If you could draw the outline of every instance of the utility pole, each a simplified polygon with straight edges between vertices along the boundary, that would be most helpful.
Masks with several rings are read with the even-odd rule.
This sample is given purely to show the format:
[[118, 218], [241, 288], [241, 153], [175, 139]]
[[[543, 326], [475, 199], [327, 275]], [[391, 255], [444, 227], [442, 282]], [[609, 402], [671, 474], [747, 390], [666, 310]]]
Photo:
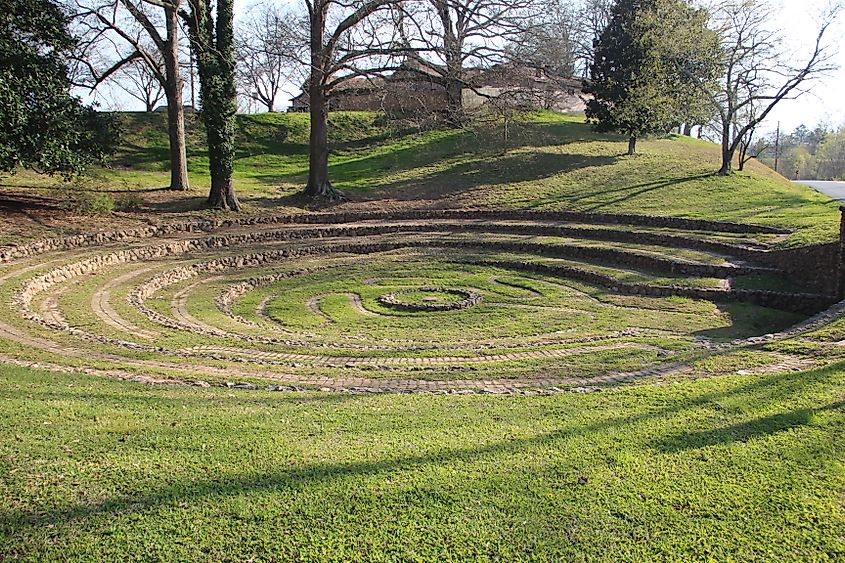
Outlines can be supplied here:
[[196, 104], [195, 85], [195, 79], [194, 58], [193, 49], [189, 50], [190, 72], [190, 77], [191, 99], [191, 107], [194, 112], [197, 108]]
[[775, 151], [774, 168], [775, 172], [778, 172], [779, 155], [780, 135], [780, 120], [777, 125], [775, 145]]

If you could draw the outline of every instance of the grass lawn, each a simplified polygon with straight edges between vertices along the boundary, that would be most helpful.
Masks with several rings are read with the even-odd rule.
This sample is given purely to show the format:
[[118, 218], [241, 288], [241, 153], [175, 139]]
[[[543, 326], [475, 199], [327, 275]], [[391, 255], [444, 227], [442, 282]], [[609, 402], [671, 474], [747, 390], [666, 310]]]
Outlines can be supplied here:
[[[736, 339], [777, 332], [805, 317], [745, 303], [619, 294], [606, 287], [526, 271], [494, 261], [539, 261], [609, 276], [617, 281], [716, 288], [795, 289], [793, 283], [765, 269], [743, 276], [706, 265], [728, 265], [733, 257], [712, 251], [629, 243], [574, 238], [468, 231], [438, 225], [445, 232], [325, 237], [310, 254], [297, 255], [309, 241], [273, 239], [277, 225], [248, 227], [256, 242], [241, 242], [246, 228], [224, 226], [212, 233], [181, 233], [154, 257], [120, 263], [119, 251], [159, 240], [51, 252], [0, 265], [0, 359], [39, 365], [0, 368], [0, 560], [374, 561], [845, 561], [845, 321], [840, 319], [801, 335], [743, 344]], [[837, 203], [758, 164], [728, 178], [717, 177], [718, 148], [706, 142], [673, 136], [643, 140], [639, 156], [627, 157], [623, 139], [594, 133], [577, 116], [542, 113], [525, 116], [506, 143], [495, 125], [457, 131], [404, 129], [374, 113], [332, 114], [332, 179], [352, 198], [338, 210], [481, 206], [654, 214], [760, 223], [794, 229], [792, 236], [685, 233], [735, 244], [790, 246], [835, 240], [839, 223]], [[126, 114], [126, 133], [113, 165], [67, 186], [27, 172], [2, 180], [10, 196], [0, 198], [0, 243], [208, 215], [202, 206], [207, 164], [200, 125], [189, 126], [189, 172], [195, 189], [182, 195], [159, 190], [168, 180], [163, 115]], [[301, 189], [307, 168], [307, 115], [240, 115], [236, 183], [247, 214], [302, 211]], [[384, 305], [379, 299], [394, 292], [417, 304], [457, 301], [465, 294], [420, 290], [433, 287], [461, 288], [483, 296], [483, 301], [461, 311], [409, 312]], [[151, 385], [38, 370], [51, 365], [107, 370], [131, 377], [211, 382], [204, 386]], [[333, 244], [405, 241], [408, 248], [365, 254], [334, 253]], [[636, 267], [576, 252], [578, 246], [636, 253]], [[325, 389], [453, 389], [475, 394], [333, 393]], [[511, 391], [557, 386], [594, 393], [493, 395], [492, 382]], [[560, 244], [556, 251], [515, 254], [491, 243], [520, 242]], [[125, 212], [81, 218], [61, 207], [116, 205]], [[281, 382], [301, 390], [291, 393], [225, 388], [224, 381], [248, 388]], [[490, 246], [455, 250], [464, 238]], [[672, 235], [671, 229], [638, 230]]]
[[824, 370], [748, 377], [736, 376], [591, 394], [524, 397], [397, 395], [278, 394], [178, 387], [153, 387], [82, 376], [68, 376], [0, 367], [0, 559], [65, 560], [435, 561], [496, 560], [573, 561], [719, 560], [752, 561], [842, 561], [845, 554], [845, 363]]
[[[835, 240], [838, 226], [838, 204], [808, 187], [793, 184], [759, 163], [751, 162], [747, 170], [726, 178], [713, 175], [719, 166], [719, 148], [708, 142], [675, 136], [642, 140], [639, 154], [629, 158], [623, 138], [593, 132], [580, 116], [545, 113], [531, 114], [511, 128], [511, 138], [505, 143], [498, 127], [488, 125], [464, 130], [419, 130], [371, 113], [341, 112], [330, 115], [332, 154], [329, 171], [335, 185], [347, 193], [356, 205], [370, 208], [388, 199], [391, 205], [487, 206], [652, 214], [750, 222], [791, 228], [798, 231], [781, 244], [790, 246]], [[42, 192], [67, 200], [89, 192], [84, 198], [113, 197], [117, 208], [142, 212], [157, 219], [199, 213], [208, 181], [202, 126], [195, 121], [188, 126], [189, 174], [194, 190], [184, 194], [156, 191], [169, 183], [165, 118], [159, 114], [122, 114], [126, 132], [110, 169], [93, 169], [89, 177], [57, 189], [58, 181], [24, 172], [3, 181], [7, 189]], [[303, 114], [240, 115], [235, 181], [247, 213], [296, 210], [303, 203], [292, 196], [301, 191], [307, 176], [308, 116]], [[35, 223], [28, 229], [2, 231], [0, 236], [26, 238], [50, 232]], [[53, 230], [68, 230], [68, 223], [57, 222]], [[122, 221], [138, 220], [132, 216], [123, 216]]]

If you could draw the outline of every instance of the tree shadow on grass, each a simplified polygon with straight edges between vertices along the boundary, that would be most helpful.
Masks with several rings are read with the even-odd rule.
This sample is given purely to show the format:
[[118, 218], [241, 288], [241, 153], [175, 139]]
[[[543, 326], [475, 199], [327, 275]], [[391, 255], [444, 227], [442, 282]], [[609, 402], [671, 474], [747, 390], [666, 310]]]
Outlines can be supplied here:
[[[537, 181], [563, 173], [590, 167], [610, 165], [616, 161], [616, 156], [562, 155], [545, 153], [501, 155], [473, 154], [451, 156], [452, 163], [444, 170], [420, 174], [414, 178], [385, 182], [383, 177], [431, 164], [435, 160], [421, 155], [413, 147], [390, 155], [397, 160], [392, 165], [385, 157], [380, 155], [330, 165], [330, 176], [337, 186], [354, 201], [368, 201], [388, 199], [401, 200], [439, 200], [455, 194], [476, 189], [482, 186]], [[250, 203], [269, 208], [284, 205], [299, 207], [308, 207], [308, 203], [297, 194], [288, 194], [275, 198], [251, 198]], [[268, 176], [266, 180], [304, 183], [303, 174], [284, 176]]]
[[[171, 213], [176, 214], [194, 212], [209, 209], [206, 196], [190, 195], [186, 197], [178, 197], [170, 198], [164, 201], [149, 202], [145, 202], [143, 206], [144, 210], [153, 212], [157, 214], [166, 214]], [[174, 192], [174, 194], [182, 194], [185, 192]]]
[[788, 329], [811, 316], [810, 314], [793, 313], [774, 309], [765, 308], [745, 302], [731, 302], [727, 303], [717, 303], [719, 310], [730, 318], [730, 325], [696, 331], [692, 335], [720, 342], [779, 332]]
[[[195, 501], [211, 498], [220, 498], [258, 491], [306, 490], [324, 483], [351, 477], [376, 475], [414, 468], [458, 462], [470, 462], [492, 456], [516, 452], [536, 446], [553, 444], [562, 439], [604, 432], [678, 415], [729, 399], [745, 399], [749, 411], [765, 409], [769, 403], [776, 403], [814, 386], [831, 385], [830, 374], [833, 370], [843, 370], [845, 362], [833, 366], [799, 374], [788, 373], [765, 376], [726, 390], [710, 391], [663, 402], [662, 406], [633, 415], [609, 417], [587, 424], [580, 424], [574, 419], [566, 428], [525, 438], [503, 440], [468, 448], [444, 448], [430, 453], [399, 456], [374, 461], [370, 459], [346, 462], [320, 462], [293, 469], [282, 469], [257, 475], [247, 473], [222, 478], [165, 484], [154, 492], [122, 495], [96, 503], [77, 503], [45, 511], [26, 512], [4, 508], [0, 513], [0, 528], [14, 532], [21, 529], [95, 517], [102, 514], [119, 515], [123, 513], [147, 510], [181, 501]], [[681, 440], [681, 444], [697, 442], [703, 444], [733, 442], [738, 436], [764, 435], [803, 425], [815, 410], [808, 410], [769, 416], [740, 430], [715, 430], [703, 431]], [[668, 453], [681, 450], [670, 437], [662, 445]], [[656, 443], [648, 436], [641, 437], [644, 446]], [[822, 408], [827, 410], [843, 408], [840, 402]]]
[[61, 210], [61, 203], [58, 199], [50, 198], [38, 195], [19, 193], [13, 193], [0, 196], [0, 213], [24, 213], [28, 210], [48, 210], [50, 211]]
[[587, 193], [571, 198], [563, 198], [569, 200], [570, 203], [576, 204], [584, 200], [599, 197], [605, 197], [611, 194], [622, 194], [610, 199], [580, 208], [581, 211], [590, 212], [595, 212], [605, 208], [612, 207], [622, 202], [636, 198], [638, 196], [664, 188], [676, 187], [689, 182], [706, 179], [716, 175], [712, 173], [700, 174], [650, 182], [635, 185], [603, 190], [597, 193]]
[[655, 442], [654, 446], [663, 453], [674, 453], [686, 450], [703, 448], [711, 446], [728, 445], [735, 443], [745, 443], [758, 438], [783, 433], [810, 424], [814, 414], [818, 412], [841, 410], [845, 411], [845, 399], [817, 409], [804, 409], [775, 414], [722, 428], [716, 429], [682, 433], [664, 438]]
[[[495, 127], [479, 132], [464, 130], [443, 130], [419, 132], [420, 136], [436, 133], [426, 140], [413, 139], [413, 131], [407, 130], [351, 142], [331, 143], [330, 176], [335, 183], [351, 192], [361, 193], [371, 189], [394, 191], [416, 186], [423, 182], [453, 181], [451, 168], [402, 182], [383, 181], [386, 177], [451, 161], [477, 167], [494, 166], [497, 160], [508, 162], [522, 160], [511, 167], [515, 170], [521, 170], [523, 164], [530, 166], [535, 155], [502, 156], [503, 143], [496, 139]], [[522, 135], [506, 144], [512, 149], [531, 147], [562, 146], [573, 143], [614, 140], [606, 135], [594, 134], [579, 123], [564, 122], [560, 123], [527, 123], [522, 126]], [[254, 177], [259, 181], [268, 184], [302, 182], [304, 171], [293, 174], [268, 174]], [[295, 154], [307, 154], [307, 145], [298, 145]], [[266, 147], [268, 155], [283, 154], [276, 151], [276, 147]], [[577, 160], [578, 156], [560, 155], [559, 159], [565, 163], [568, 157]], [[401, 148], [390, 146], [390, 141], [402, 141]], [[307, 169], [307, 162], [304, 158], [302, 165]], [[534, 179], [528, 174], [527, 180]]]

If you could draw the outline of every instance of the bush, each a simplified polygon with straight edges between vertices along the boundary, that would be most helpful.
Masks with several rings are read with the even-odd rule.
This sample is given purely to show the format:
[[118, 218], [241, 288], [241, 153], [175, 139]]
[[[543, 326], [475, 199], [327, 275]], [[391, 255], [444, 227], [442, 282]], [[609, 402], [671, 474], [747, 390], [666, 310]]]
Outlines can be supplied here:
[[61, 207], [71, 213], [82, 215], [96, 216], [109, 215], [115, 210], [115, 201], [111, 194], [102, 192], [96, 192], [82, 189], [78, 186], [70, 185], [66, 184], [60, 188], [59, 195], [62, 202]]
[[144, 200], [138, 193], [129, 192], [118, 195], [114, 203], [114, 211], [125, 212], [137, 211], [143, 207]]

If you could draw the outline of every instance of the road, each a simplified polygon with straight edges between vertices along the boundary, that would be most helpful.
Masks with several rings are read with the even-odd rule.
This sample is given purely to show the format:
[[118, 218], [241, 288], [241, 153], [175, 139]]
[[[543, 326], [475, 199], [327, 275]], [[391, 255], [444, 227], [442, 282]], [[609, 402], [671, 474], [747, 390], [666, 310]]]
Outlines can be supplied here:
[[845, 201], [845, 182], [841, 181], [823, 181], [805, 180], [795, 181], [797, 182], [809, 186], [835, 199]]

